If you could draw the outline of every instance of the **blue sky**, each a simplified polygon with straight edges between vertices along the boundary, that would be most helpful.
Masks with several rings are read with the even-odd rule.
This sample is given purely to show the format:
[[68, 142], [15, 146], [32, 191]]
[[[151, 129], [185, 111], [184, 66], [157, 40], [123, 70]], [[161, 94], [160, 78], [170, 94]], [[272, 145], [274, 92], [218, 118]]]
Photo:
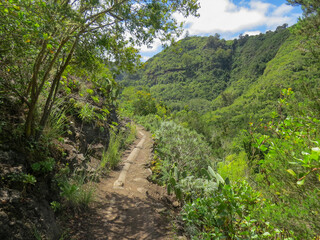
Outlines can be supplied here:
[[[293, 7], [286, 4], [286, 0], [199, 0], [201, 7], [199, 10], [200, 18], [190, 17], [186, 19], [181, 16], [176, 14], [174, 17], [180, 22], [185, 22], [185, 31], [188, 31], [190, 36], [207, 36], [219, 33], [223, 39], [232, 39], [238, 37], [240, 33], [244, 34], [255, 35], [260, 33], [264, 33], [269, 30], [275, 30], [277, 26], [283, 25], [285, 22], [290, 26], [296, 23], [299, 16], [301, 16], [302, 12], [300, 7]], [[152, 48], [142, 47], [140, 53], [142, 56], [142, 60], [145, 61], [157, 53], [162, 49], [160, 41], [156, 40], [155, 41]]]

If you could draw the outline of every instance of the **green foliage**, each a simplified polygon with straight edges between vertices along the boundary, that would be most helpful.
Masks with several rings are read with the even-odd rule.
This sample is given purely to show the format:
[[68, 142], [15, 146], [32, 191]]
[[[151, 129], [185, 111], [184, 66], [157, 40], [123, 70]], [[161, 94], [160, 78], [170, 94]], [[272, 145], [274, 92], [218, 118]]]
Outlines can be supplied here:
[[100, 164], [100, 170], [102, 170], [106, 168], [109, 169], [115, 169], [119, 164], [121, 160], [121, 154], [123, 149], [124, 149], [136, 139], [136, 126], [130, 123], [126, 125], [127, 130], [123, 131], [121, 130], [116, 133], [116, 132], [112, 131], [110, 132], [110, 136], [109, 145], [106, 151], [103, 152], [102, 157]]
[[119, 163], [121, 159], [120, 149], [121, 147], [121, 142], [122, 134], [115, 134], [115, 133], [111, 131], [110, 140], [109, 145], [107, 150], [103, 152], [102, 159], [101, 158], [100, 168], [102, 168], [102, 169], [106, 167], [109, 169], [113, 169], [118, 166]]
[[[292, 234], [280, 230], [274, 227], [264, 220], [264, 212], [265, 200], [261, 198], [261, 194], [252, 189], [246, 181], [240, 182], [231, 185], [228, 178], [224, 179], [210, 167], [206, 170], [202, 170], [202, 178], [196, 178], [193, 176], [186, 176], [185, 172], [181, 174], [175, 166], [170, 173], [171, 176], [168, 180], [168, 190], [173, 190], [178, 199], [182, 200], [185, 204], [182, 209], [181, 216], [184, 221], [187, 231], [193, 239], [259, 239], [282, 238], [292, 236]], [[254, 218], [258, 210], [260, 215], [258, 219]]]
[[159, 129], [162, 119], [168, 119], [171, 113], [167, 106], [162, 102], [157, 101], [149, 92], [132, 87], [128, 87], [123, 90], [121, 97], [121, 105], [120, 109], [122, 115], [127, 116], [134, 118], [136, 122], [144, 126], [147, 130], [151, 130], [154, 132]]
[[50, 206], [54, 212], [56, 212], [60, 210], [61, 208], [61, 204], [59, 202], [55, 201], [54, 201], [50, 203]]
[[[154, 37], [158, 37], [163, 42], [170, 42], [181, 33], [181, 28], [173, 17], [173, 13], [180, 13], [185, 16], [194, 15], [199, 7], [198, 2], [193, 0], [179, 1], [160, 1], [156, 2], [124, 1], [88, 1], [84, 3], [80, 0], [72, 1], [51, 1], [13, 0], [0, 3], [0, 35], [2, 40], [0, 44], [1, 54], [0, 81], [1, 89], [5, 87], [8, 91], [6, 95], [15, 97], [26, 104], [25, 137], [39, 139], [45, 126], [56, 101], [61, 85], [67, 95], [77, 91], [79, 86], [75, 81], [70, 82], [66, 74], [70, 65], [77, 64], [77, 68], [90, 72], [94, 72], [102, 65], [107, 65], [116, 73], [123, 69], [130, 70], [140, 65], [138, 51], [133, 47], [152, 43]], [[114, 100], [112, 89], [113, 85], [111, 78], [103, 84], [99, 80], [103, 95], [109, 95], [109, 99]], [[127, 40], [124, 33], [129, 33], [131, 37]], [[93, 95], [93, 101], [98, 102], [98, 98]], [[82, 75], [80, 70], [75, 76]], [[38, 124], [37, 130], [33, 127]], [[66, 84], [61, 84], [66, 80]]]
[[157, 112], [156, 104], [155, 99], [151, 97], [151, 94], [143, 91], [140, 91], [136, 92], [136, 97], [133, 101], [132, 106], [133, 104], [133, 113], [136, 115], [144, 115], [153, 114]]
[[126, 147], [133, 143], [136, 138], [137, 131], [136, 126], [134, 123], [131, 122], [125, 125], [127, 126], [124, 126], [128, 129], [126, 131], [127, 135], [126, 138], [124, 142], [124, 147]]
[[57, 100], [56, 103], [57, 108], [53, 109], [48, 118], [48, 122], [43, 130], [43, 134], [41, 138], [41, 139], [43, 143], [47, 143], [51, 141], [53, 139], [57, 139], [65, 134], [65, 130], [67, 127], [69, 120], [68, 122], [67, 114], [70, 110], [70, 104], [67, 104], [63, 101], [66, 100], [62, 98], [62, 99]]
[[146, 116], [135, 116], [135, 120], [138, 121], [136, 122], [144, 126], [146, 129], [147, 130], [154, 132], [158, 129], [159, 129], [163, 120], [162, 118], [157, 115], [151, 114], [150, 114]]
[[246, 153], [243, 151], [238, 154], [234, 154], [230, 155], [227, 156], [224, 161], [218, 163], [217, 170], [220, 175], [224, 178], [228, 178], [233, 182], [240, 181], [238, 180], [242, 181], [246, 179], [249, 171], [247, 161]]
[[[209, 111], [221, 106], [227, 106], [232, 104], [236, 98], [243, 94], [247, 89], [248, 85], [253, 83], [263, 74], [268, 62], [274, 58], [282, 44], [286, 41], [290, 34], [289, 30], [279, 27], [277, 31], [257, 36], [244, 36], [233, 41], [226, 41], [217, 35], [208, 37], [190, 37], [180, 40], [179, 42], [148, 60], [143, 69], [136, 74], [128, 75], [124, 75], [119, 78], [119, 82], [126, 86], [148, 86], [152, 95], [158, 100], [162, 100], [170, 107], [174, 110], [183, 110], [185, 105], [188, 105], [190, 110], [202, 113]], [[221, 94], [213, 106], [210, 102], [217, 98]], [[229, 92], [223, 92], [228, 88]]]
[[[227, 45], [225, 40], [216, 39], [217, 43], [203, 51], [207, 43], [208, 38], [192, 37], [185, 38], [148, 61], [143, 70], [132, 76], [123, 75], [121, 82], [124, 86], [131, 85], [148, 86], [153, 96], [159, 100], [163, 100], [168, 105], [174, 109], [182, 109], [187, 104], [191, 106], [193, 110], [199, 110], [195, 107], [200, 106], [199, 102], [203, 102], [214, 99], [221, 91], [225, 89], [229, 76], [228, 70], [230, 66], [232, 56], [231, 53], [231, 46]], [[198, 98], [198, 102], [193, 100], [194, 98]]]
[[17, 177], [18, 181], [20, 181], [25, 184], [30, 184], [34, 185], [36, 183], [36, 179], [33, 175], [29, 174], [21, 173], [23, 174], [19, 174]]
[[127, 113], [127, 115], [131, 115], [133, 114], [137, 116], [145, 116], [151, 114], [156, 114], [158, 111], [160, 115], [165, 115], [166, 111], [165, 107], [157, 103], [157, 102], [152, 96], [149, 92], [143, 90], [139, 90], [133, 87], [130, 87], [123, 90], [122, 95], [122, 107]]
[[81, 107], [79, 114], [79, 117], [85, 122], [90, 122], [94, 120], [95, 118], [95, 113], [94, 108], [87, 103], [85, 104]]
[[211, 196], [207, 197], [198, 198], [194, 201], [185, 205], [182, 212], [182, 217], [187, 226], [187, 230], [192, 237], [192, 239], [261, 239], [280, 238], [282, 235], [280, 230], [271, 226], [260, 218], [260, 221], [252, 218], [252, 211], [259, 208], [263, 205], [263, 201], [260, 197], [260, 193], [256, 192], [245, 182], [233, 185], [229, 185], [226, 180], [226, 183], [219, 183], [219, 187], [211, 193]]
[[54, 169], [55, 163], [55, 159], [51, 158], [49, 158], [44, 161], [37, 162], [32, 164], [31, 167], [33, 171], [40, 173], [46, 173], [50, 172]]
[[[316, 105], [307, 102], [298, 102], [291, 88], [281, 90], [281, 97], [279, 100], [278, 110], [272, 114], [272, 120], [266, 124], [262, 124], [258, 127], [253, 125], [250, 133], [252, 137], [251, 142], [251, 148], [247, 148], [248, 159], [253, 171], [251, 174], [257, 184], [267, 198], [271, 200], [271, 204], [267, 206], [268, 210], [265, 214], [270, 222], [284, 228], [294, 230], [297, 236], [304, 239], [309, 239], [315, 236], [319, 229], [316, 223], [319, 221], [319, 214], [313, 213], [313, 209], [318, 209], [319, 205], [317, 201], [313, 201], [318, 197], [320, 184], [319, 173], [319, 138], [318, 131], [320, 122], [318, 118], [318, 114], [319, 110]], [[297, 219], [294, 223], [286, 219], [291, 218]]]
[[163, 172], [162, 179], [165, 183], [168, 178], [168, 174], [173, 165], [176, 166], [178, 171], [181, 172], [187, 171], [188, 175], [192, 175], [199, 176], [201, 168], [206, 168], [207, 166], [212, 164], [211, 152], [208, 144], [204, 141], [203, 137], [195, 132], [182, 127], [175, 123], [171, 121], [169, 122], [162, 122], [160, 127], [158, 131], [156, 131], [155, 136], [156, 145], [155, 150], [156, 155], [161, 159], [162, 169]]
[[290, 4], [295, 5], [301, 5], [303, 12], [303, 18], [300, 18], [298, 23], [295, 29], [294, 28], [295, 33], [304, 36], [303, 44], [308, 50], [312, 52], [315, 61], [313, 62], [319, 66], [320, 54], [320, 30], [319, 32], [320, 26], [320, 5], [319, 1], [315, 0], [287, 0]]
[[62, 205], [65, 208], [70, 208], [76, 210], [80, 210], [88, 207], [89, 203], [93, 202], [94, 192], [95, 189], [91, 182], [87, 182], [88, 180], [86, 176], [84, 174], [74, 173], [71, 178], [66, 178], [65, 176], [61, 178], [58, 178], [58, 184], [60, 188], [60, 194], [63, 200]]

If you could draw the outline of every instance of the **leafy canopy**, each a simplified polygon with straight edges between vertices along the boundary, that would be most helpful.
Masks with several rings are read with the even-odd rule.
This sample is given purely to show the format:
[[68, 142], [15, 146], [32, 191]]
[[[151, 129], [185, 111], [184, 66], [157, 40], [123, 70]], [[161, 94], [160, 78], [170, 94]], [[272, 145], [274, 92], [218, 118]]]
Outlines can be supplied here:
[[[113, 72], [117, 72], [123, 69], [131, 70], [136, 67], [140, 57], [135, 47], [144, 44], [151, 44], [154, 38], [158, 38], [165, 42], [171, 41], [181, 33], [181, 25], [172, 17], [172, 13], [179, 13], [184, 16], [195, 15], [199, 6], [197, 0], [178, 0], [174, 1], [160, 0], [65, 0], [11, 0], [0, 3], [0, 36], [2, 40], [0, 44], [0, 85], [11, 91], [7, 94], [17, 96], [28, 106], [25, 128], [25, 134], [27, 138], [40, 136], [56, 100], [61, 78], [69, 65], [77, 65], [93, 71], [99, 63], [108, 64]], [[38, 111], [39, 100], [44, 97], [44, 106]], [[39, 131], [34, 128], [38, 123]], [[39, 113], [40, 117], [35, 116]]]

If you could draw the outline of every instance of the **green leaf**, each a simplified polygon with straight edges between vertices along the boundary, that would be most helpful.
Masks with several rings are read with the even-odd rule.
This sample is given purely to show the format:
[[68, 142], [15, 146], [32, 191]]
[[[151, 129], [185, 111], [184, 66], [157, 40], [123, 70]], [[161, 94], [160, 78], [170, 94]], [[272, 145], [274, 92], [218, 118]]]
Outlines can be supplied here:
[[261, 236], [270, 236], [272, 235], [268, 232], [266, 232]]
[[172, 187], [176, 186], [176, 181], [172, 176], [169, 180]]
[[230, 180], [228, 176], [225, 180], [225, 184], [228, 185], [230, 185]]
[[216, 175], [212, 168], [209, 166], [208, 167], [208, 171], [209, 175], [210, 175], [215, 178], [216, 178]]
[[297, 185], [302, 186], [304, 184], [305, 180], [305, 178], [297, 182]]
[[296, 177], [297, 176], [295, 172], [291, 169], [288, 169], [287, 172], [293, 176]]
[[182, 200], [183, 196], [181, 189], [178, 187], [176, 187], [175, 190], [176, 197], [180, 200]]
[[219, 184], [220, 183], [225, 184], [225, 182], [221, 176], [219, 175], [221, 174], [216, 173], [216, 178]]
[[49, 36], [47, 33], [44, 33], [42, 36], [44, 40], [47, 40]]
[[201, 175], [207, 177], [209, 180], [212, 179], [211, 175], [207, 172], [209, 171], [203, 168], [201, 170]]
[[264, 152], [269, 149], [264, 145], [261, 145], [260, 148], [261, 151]]
[[175, 180], [179, 180], [179, 175], [178, 168], [176, 167], [174, 167], [174, 176]]

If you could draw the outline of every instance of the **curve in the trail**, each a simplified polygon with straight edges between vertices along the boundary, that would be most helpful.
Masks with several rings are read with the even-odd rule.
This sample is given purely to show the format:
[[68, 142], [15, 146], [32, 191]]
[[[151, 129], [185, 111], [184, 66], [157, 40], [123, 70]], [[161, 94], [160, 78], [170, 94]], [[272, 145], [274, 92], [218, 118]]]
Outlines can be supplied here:
[[124, 165], [119, 175], [118, 179], [114, 182], [113, 187], [115, 189], [122, 189], [124, 186], [127, 173], [129, 170], [131, 165], [136, 159], [139, 153], [142, 148], [146, 138], [145, 134], [143, 132], [139, 131], [139, 133], [143, 136], [139, 143], [136, 146], [132, 151], [124, 163]]

